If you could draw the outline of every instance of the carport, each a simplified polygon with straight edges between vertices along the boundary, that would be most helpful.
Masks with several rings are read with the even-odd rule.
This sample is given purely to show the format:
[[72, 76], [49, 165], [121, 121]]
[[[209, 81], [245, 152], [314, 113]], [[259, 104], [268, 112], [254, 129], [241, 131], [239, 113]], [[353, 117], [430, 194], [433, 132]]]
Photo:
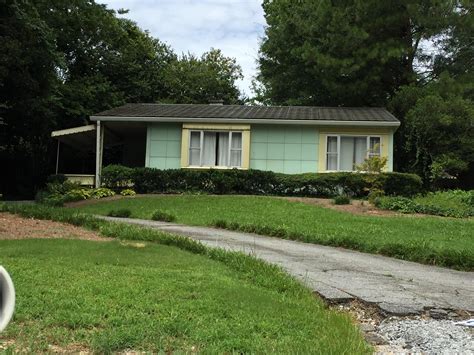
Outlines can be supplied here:
[[[131, 167], [145, 166], [146, 124], [142, 123], [118, 122], [107, 122], [107, 124], [97, 121], [96, 123], [77, 127], [53, 131], [51, 137], [57, 139], [56, 169], [55, 170], [56, 174], [62, 173], [71, 181], [77, 182], [82, 185], [86, 185], [100, 187], [100, 176], [103, 164], [119, 164]], [[93, 160], [95, 155], [95, 169], [90, 167], [80, 173], [78, 168], [73, 165], [73, 171], [62, 171], [61, 166], [62, 158], [66, 146], [73, 164], [79, 161], [79, 158]]]

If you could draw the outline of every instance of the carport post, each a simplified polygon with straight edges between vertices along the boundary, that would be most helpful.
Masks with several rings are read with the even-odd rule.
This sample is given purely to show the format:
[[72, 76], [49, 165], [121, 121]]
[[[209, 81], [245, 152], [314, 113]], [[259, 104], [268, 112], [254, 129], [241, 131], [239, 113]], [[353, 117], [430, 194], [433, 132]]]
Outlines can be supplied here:
[[60, 146], [60, 141], [58, 138], [57, 150], [56, 163], [56, 168], [55, 173], [57, 176], [58, 172], [59, 164]]
[[102, 165], [102, 161], [103, 139], [103, 134], [101, 128], [101, 121], [97, 121], [96, 126], [96, 162], [95, 183], [95, 188], [99, 188], [101, 184], [100, 178]]

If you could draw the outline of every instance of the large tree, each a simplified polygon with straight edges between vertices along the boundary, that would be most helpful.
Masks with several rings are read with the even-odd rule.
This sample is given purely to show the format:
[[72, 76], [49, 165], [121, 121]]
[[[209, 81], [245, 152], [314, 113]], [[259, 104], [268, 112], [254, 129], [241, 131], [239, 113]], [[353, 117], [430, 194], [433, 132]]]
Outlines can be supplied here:
[[260, 93], [262, 98], [278, 104], [353, 106], [370, 105], [384, 105], [400, 86], [416, 81], [415, 65], [424, 58], [421, 52], [420, 43], [425, 39], [431, 38], [445, 29], [449, 21], [450, 14], [456, 10], [453, 1], [417, 0], [389, 1], [367, 0], [329, 0], [313, 1], [265, 0], [263, 6], [268, 26], [260, 49], [258, 80], [263, 84], [264, 90]]
[[226, 104], [233, 104], [242, 103], [241, 94], [236, 84], [236, 81], [243, 78], [241, 67], [237, 64], [235, 59], [224, 56], [220, 50], [216, 49], [212, 49], [199, 57], [192, 54], [183, 55], [169, 66], [166, 72], [166, 95], [163, 99], [170, 102], [177, 103], [202, 103], [206, 104], [214, 100], [221, 100]]
[[128, 102], [169, 102], [208, 103], [208, 99], [223, 99], [229, 103], [238, 102], [240, 94], [235, 81], [241, 77], [240, 68], [232, 58], [226, 58], [219, 50], [212, 50], [198, 59], [191, 55], [179, 58], [169, 47], [139, 28], [136, 24], [93, 0], [7, 0], [0, 3], [0, 151], [1, 165], [7, 167], [5, 174], [0, 174], [1, 188], [0, 192], [31, 197], [33, 190], [44, 181], [45, 176], [53, 171], [52, 166], [54, 146], [50, 136], [51, 130], [65, 128], [85, 124], [89, 115]]

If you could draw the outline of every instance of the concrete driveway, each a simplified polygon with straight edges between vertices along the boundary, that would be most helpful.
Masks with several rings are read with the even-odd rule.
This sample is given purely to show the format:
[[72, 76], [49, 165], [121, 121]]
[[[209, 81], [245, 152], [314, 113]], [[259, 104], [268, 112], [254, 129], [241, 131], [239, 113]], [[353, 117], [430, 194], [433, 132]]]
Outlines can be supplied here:
[[382, 256], [362, 253], [354, 251], [250, 234], [203, 227], [197, 227], [161, 222], [135, 219], [100, 217], [112, 221], [117, 221], [149, 227], [175, 234], [188, 236], [208, 246], [249, 253], [269, 262], [279, 265], [289, 273], [301, 280], [309, 287], [326, 299], [336, 302], [348, 301], [354, 298], [379, 306], [381, 310], [391, 314], [401, 315], [416, 314], [428, 309], [447, 310], [462, 310], [474, 313], [474, 272], [463, 272], [405, 261]]

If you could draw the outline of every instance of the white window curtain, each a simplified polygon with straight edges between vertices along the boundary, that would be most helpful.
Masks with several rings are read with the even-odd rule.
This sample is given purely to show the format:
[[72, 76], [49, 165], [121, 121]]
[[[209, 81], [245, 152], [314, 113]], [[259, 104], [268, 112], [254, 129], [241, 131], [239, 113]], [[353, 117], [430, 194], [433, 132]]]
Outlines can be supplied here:
[[341, 137], [340, 150], [340, 170], [349, 171], [355, 170], [355, 166], [363, 162], [367, 155], [367, 137]]
[[218, 135], [218, 157], [217, 162], [218, 160], [218, 166], [229, 166], [229, 136], [230, 132], [219, 132]]
[[374, 156], [380, 156], [380, 148], [381, 150], [380, 141], [380, 137], [370, 137], [369, 150], [369, 157]]
[[190, 134], [189, 161], [189, 166], [195, 166], [212, 167], [216, 166], [229, 167], [241, 167], [242, 161], [242, 132], [234, 132], [196, 131], [191, 131]]
[[242, 133], [240, 132], [231, 132], [231, 140], [230, 159], [230, 163], [229, 165], [233, 167], [239, 167], [241, 166], [242, 146]]
[[190, 142], [189, 161], [189, 165], [192, 166], [199, 166], [200, 164], [200, 152], [201, 132], [196, 131], [192, 131], [191, 133]]
[[357, 165], [362, 164], [367, 157], [374, 156], [380, 156], [380, 137], [362, 136], [327, 136], [327, 170], [333, 171], [337, 170], [346, 171], [354, 171]]
[[337, 162], [338, 154], [337, 144], [338, 138], [337, 136], [328, 136], [327, 139], [327, 170], [332, 170], [330, 171], [338, 170]]
[[205, 130], [204, 134], [202, 158], [201, 166], [215, 166], [216, 164], [216, 148], [217, 136], [216, 132], [206, 132]]

